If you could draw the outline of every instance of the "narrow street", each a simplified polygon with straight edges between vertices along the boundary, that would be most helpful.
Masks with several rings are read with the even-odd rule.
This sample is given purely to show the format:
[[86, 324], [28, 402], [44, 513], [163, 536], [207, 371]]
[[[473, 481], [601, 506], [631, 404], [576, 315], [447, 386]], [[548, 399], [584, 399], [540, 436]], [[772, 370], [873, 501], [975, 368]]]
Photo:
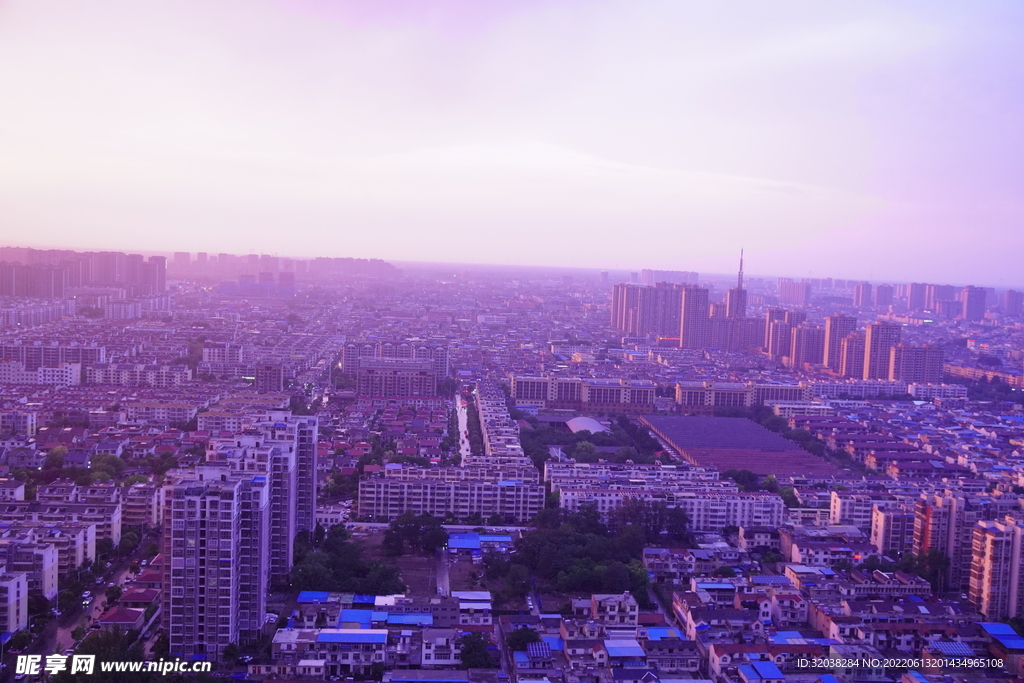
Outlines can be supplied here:
[[133, 560], [142, 558], [143, 548], [156, 538], [148, 535], [143, 538], [135, 552], [130, 556], [115, 564], [102, 575], [103, 582], [87, 588], [92, 594], [89, 606], [84, 608], [80, 603], [57, 619], [52, 621], [44, 631], [43, 636], [29, 652], [45, 655], [62, 652], [73, 647], [75, 643], [72, 632], [80, 626], [88, 631], [90, 626], [104, 611], [103, 606], [106, 602], [105, 590], [112, 583], [125, 589], [124, 581], [129, 575], [129, 568]]
[[448, 555], [444, 549], [438, 550], [438, 564], [436, 576], [437, 590], [437, 594], [443, 596], [449, 596], [451, 593]]

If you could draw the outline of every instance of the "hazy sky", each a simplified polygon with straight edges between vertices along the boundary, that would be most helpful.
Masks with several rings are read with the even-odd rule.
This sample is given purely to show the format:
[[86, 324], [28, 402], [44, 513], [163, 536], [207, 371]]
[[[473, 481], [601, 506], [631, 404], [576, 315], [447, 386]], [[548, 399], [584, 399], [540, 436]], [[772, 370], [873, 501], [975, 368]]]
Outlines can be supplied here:
[[732, 271], [741, 245], [747, 249], [748, 272], [987, 284], [1022, 284], [1018, 265], [1024, 249], [1024, 2], [887, 2], [479, 0], [0, 0], [0, 242], [32, 246], [378, 257], [399, 259]]

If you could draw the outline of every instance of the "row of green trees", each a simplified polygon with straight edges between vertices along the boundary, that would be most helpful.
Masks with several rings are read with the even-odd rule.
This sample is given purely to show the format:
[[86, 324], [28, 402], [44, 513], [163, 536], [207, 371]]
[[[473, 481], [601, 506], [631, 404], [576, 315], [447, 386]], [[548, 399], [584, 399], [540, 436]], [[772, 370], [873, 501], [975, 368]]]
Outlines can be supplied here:
[[484, 455], [484, 445], [482, 431], [480, 423], [479, 412], [474, 401], [471, 396], [468, 400], [467, 411], [467, 424], [468, 438], [472, 455]]

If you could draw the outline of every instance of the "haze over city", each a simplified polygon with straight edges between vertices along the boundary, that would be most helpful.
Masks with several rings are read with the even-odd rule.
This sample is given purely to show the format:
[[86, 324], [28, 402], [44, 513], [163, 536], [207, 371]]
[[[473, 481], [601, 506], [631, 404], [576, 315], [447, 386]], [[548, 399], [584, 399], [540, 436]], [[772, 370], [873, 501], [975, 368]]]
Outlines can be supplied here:
[[223, 679], [281, 683], [1022, 683], [1024, 674], [1024, 225], [1024, 3], [617, 0], [0, 0], [0, 683], [211, 683]]
[[90, 249], [249, 251], [290, 256], [330, 255], [428, 261], [729, 272], [745, 246], [753, 273], [1013, 285], [1022, 230], [1022, 59], [1019, 46], [1024, 10], [1018, 3], [865, 2], [842, 5], [802, 2], [719, 4], [554, 0], [496, 3], [461, 1], [364, 3], [352, 1], [99, 2], [9, 0], [0, 4], [0, 199], [0, 234], [21, 246]]

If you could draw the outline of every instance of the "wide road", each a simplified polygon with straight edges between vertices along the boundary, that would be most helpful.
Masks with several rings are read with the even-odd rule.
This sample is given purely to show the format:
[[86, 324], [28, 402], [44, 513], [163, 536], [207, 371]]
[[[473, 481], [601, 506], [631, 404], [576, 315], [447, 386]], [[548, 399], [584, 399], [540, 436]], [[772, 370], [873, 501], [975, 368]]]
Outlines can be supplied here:
[[468, 410], [466, 402], [462, 398], [457, 392], [453, 399], [457, 410], [460, 448], [460, 456], [465, 457], [471, 455], [471, 449], [468, 434]]

